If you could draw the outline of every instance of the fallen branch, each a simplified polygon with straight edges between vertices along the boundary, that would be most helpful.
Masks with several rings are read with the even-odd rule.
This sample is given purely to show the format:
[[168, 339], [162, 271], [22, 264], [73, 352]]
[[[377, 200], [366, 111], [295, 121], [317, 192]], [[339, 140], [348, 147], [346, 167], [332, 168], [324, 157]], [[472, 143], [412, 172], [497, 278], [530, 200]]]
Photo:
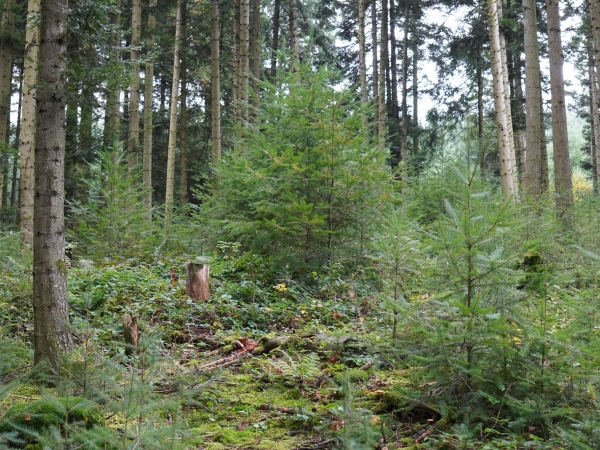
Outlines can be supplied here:
[[235, 353], [223, 358], [207, 363], [201, 365], [196, 368], [199, 371], [207, 371], [215, 369], [218, 367], [226, 367], [234, 364], [241, 360], [251, 356], [250, 350], [248, 349], [243, 352]]

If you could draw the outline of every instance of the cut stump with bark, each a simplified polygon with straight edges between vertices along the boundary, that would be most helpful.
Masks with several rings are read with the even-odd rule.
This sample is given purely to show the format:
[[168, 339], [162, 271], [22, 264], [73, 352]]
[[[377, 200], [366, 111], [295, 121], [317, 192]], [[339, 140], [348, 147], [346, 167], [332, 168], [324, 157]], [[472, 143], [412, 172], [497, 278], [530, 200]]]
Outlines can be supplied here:
[[192, 300], [206, 300], [210, 297], [209, 276], [209, 266], [204, 264], [198, 264], [191, 262], [186, 265], [186, 293]]
[[137, 317], [132, 317], [128, 314], [123, 315], [123, 328], [125, 344], [126, 344], [125, 353], [128, 356], [130, 356], [137, 352], [139, 338], [139, 334]]

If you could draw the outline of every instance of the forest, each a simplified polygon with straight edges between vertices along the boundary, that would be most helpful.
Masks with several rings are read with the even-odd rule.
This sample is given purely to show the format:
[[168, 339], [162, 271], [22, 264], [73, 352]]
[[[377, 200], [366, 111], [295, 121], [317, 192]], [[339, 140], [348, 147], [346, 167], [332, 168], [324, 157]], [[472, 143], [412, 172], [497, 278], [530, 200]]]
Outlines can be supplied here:
[[600, 0], [147, 0], [0, 0], [0, 449], [203, 449], [311, 450], [328, 449], [600, 449], [600, 238], [600, 98]]

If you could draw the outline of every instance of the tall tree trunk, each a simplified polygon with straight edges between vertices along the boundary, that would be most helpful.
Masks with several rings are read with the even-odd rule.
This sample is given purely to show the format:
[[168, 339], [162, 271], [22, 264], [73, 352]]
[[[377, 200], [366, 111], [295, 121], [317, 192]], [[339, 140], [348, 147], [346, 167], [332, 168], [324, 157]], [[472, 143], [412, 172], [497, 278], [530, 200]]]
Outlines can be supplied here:
[[156, 26], [156, 19], [154, 13], [157, 4], [157, 0], [150, 0], [147, 30], [148, 34], [146, 41], [146, 58], [144, 88], [144, 127], [142, 167], [142, 175], [144, 190], [144, 207], [147, 212], [148, 219], [152, 221], [152, 164], [153, 142], [153, 98], [154, 76], [154, 62], [151, 56], [154, 48], [154, 34]]
[[[511, 156], [511, 137], [507, 115], [510, 110], [510, 105], [506, 104], [505, 84], [504, 79], [506, 68], [503, 63], [505, 60], [502, 55], [502, 49], [499, 26], [499, 19], [498, 2], [495, 0], [488, 0], [488, 7], [489, 27], [491, 54], [493, 88], [495, 109], [499, 159], [500, 161], [500, 175], [502, 190], [505, 197], [517, 200], [518, 192], [516, 185], [515, 174], [512, 170], [513, 166], [513, 162]], [[512, 149], [514, 149], [514, 141], [512, 141]]]
[[419, 150], [419, 132], [418, 109], [418, 45], [416, 37], [413, 39], [412, 58], [413, 65], [412, 70], [412, 79], [413, 109], [413, 133], [412, 137], [413, 141], [413, 157], [417, 157]]
[[[21, 129], [21, 119], [23, 95], [23, 78], [24, 69], [21, 63], [19, 70], [19, 90], [16, 127], [13, 147], [17, 149], [19, 148]], [[10, 206], [14, 208], [17, 204], [17, 181], [19, 161], [18, 155], [14, 155], [13, 160], [11, 182], [11, 187]], [[15, 225], [19, 225], [18, 217]]]
[[249, 0], [240, 0], [240, 51], [239, 72], [239, 121], [243, 129], [248, 127], [248, 111], [249, 89]]
[[[14, 0], [4, 0], [4, 7], [0, 30], [0, 143], [4, 143], [8, 144], [9, 140], [10, 108], [12, 85], [13, 57], [13, 36], [15, 23], [14, 14]], [[9, 157], [8, 152], [3, 151], [0, 155], [0, 167], [2, 167], [2, 172], [0, 175], [0, 184], [1, 198], [0, 203], [2, 207], [7, 206], [8, 168]]]
[[297, 72], [299, 68], [300, 53], [299, 48], [299, 40], [298, 17], [298, 0], [289, 0], [290, 28], [290, 39], [291, 59], [290, 70], [293, 72]]
[[183, 0], [178, 0], [177, 9], [174, 54], [173, 74], [170, 107], [170, 116], [168, 146], [165, 204], [165, 232], [169, 237], [173, 211], [174, 189], [175, 155], [177, 136], [177, 118], [178, 98], [180, 69], [181, 25], [182, 6]]
[[251, 108], [249, 112], [249, 120], [253, 125], [257, 125], [259, 121], [260, 90], [259, 85], [261, 74], [261, 66], [260, 49], [261, 37], [260, 33], [261, 29], [261, 23], [260, 0], [251, 0], [250, 42], [250, 60], [249, 69], [251, 77], [250, 78], [250, 102]]
[[211, 117], [212, 163], [215, 165], [221, 156], [221, 135], [220, 84], [220, 53], [219, 0], [211, 0]]
[[128, 150], [129, 154], [128, 163], [129, 167], [131, 168], [137, 165], [139, 160], [139, 124], [140, 120], [139, 115], [140, 83], [140, 62], [141, 28], [141, 0], [132, 0], [131, 45], [130, 61], [131, 67], [131, 77], [129, 101], [129, 121]]
[[366, 113], [366, 109], [368, 104], [368, 94], [366, 70], [366, 50], [365, 27], [365, 0], [358, 0], [358, 21], [359, 43], [359, 65], [360, 91], [360, 95], [362, 111], [363, 128], [366, 132], [368, 125], [368, 117]]
[[588, 0], [588, 6], [590, 14], [590, 24], [593, 41], [593, 46], [594, 58], [596, 69], [596, 73], [600, 74], [600, 0]]
[[233, 123], [235, 124], [239, 122], [240, 114], [239, 108], [240, 104], [239, 99], [239, 83], [240, 77], [239, 73], [240, 65], [240, 4], [242, 0], [234, 0], [233, 23], [233, 51], [232, 88], [233, 118]]
[[[549, 188], [549, 176], [548, 157], [547, 146], [546, 131], [546, 127], [543, 104], [543, 99], [540, 95], [540, 116], [541, 138], [541, 167], [542, 173], [541, 177], [542, 179], [542, 193], [548, 192]], [[540, 80], [541, 78], [541, 72], [540, 74]]]
[[275, 0], [274, 3], [273, 26], [273, 30], [271, 50], [271, 63], [269, 75], [269, 79], [272, 83], [275, 78], [277, 67], [277, 54], [279, 46], [280, 15], [281, 13], [281, 0]]
[[478, 115], [478, 138], [480, 150], [480, 168], [482, 176], [485, 177], [487, 170], [487, 162], [486, 147], [483, 142], [484, 132], [484, 113], [483, 92], [484, 88], [483, 83], [483, 67], [482, 69], [483, 62], [481, 56], [481, 49], [479, 49], [479, 55], [477, 66], [477, 93]]
[[398, 84], [397, 55], [397, 42], [395, 33], [397, 17], [397, 9], [395, 4], [395, 0], [390, 0], [389, 10], [390, 22], [390, 41], [391, 51], [390, 60], [391, 80], [390, 113], [390, 117], [394, 120], [399, 118]]
[[386, 72], [389, 66], [389, 54], [388, 50], [389, 40], [388, 36], [389, 26], [389, 21], [388, 0], [382, 0], [381, 23], [381, 34], [380, 57], [379, 80], [379, 100], [378, 104], [379, 116], [379, 124], [378, 135], [380, 139], [380, 144], [384, 145], [386, 137], [386, 93], [387, 89], [386, 80]]
[[526, 161], [523, 182], [524, 197], [530, 200], [538, 201], [543, 193], [542, 186], [542, 146], [541, 136], [543, 132], [540, 118], [542, 114], [541, 107], [541, 89], [539, 55], [537, 33], [536, 4], [535, 0], [523, 0], [523, 16], [525, 63], [526, 95], [526, 131], [527, 135], [526, 146]]
[[376, 0], [371, 0], [371, 17], [372, 33], [371, 37], [372, 43], [372, 70], [373, 108], [374, 112], [373, 117], [373, 136], [378, 137], [380, 116], [379, 113], [379, 79], [378, 56], [378, 30], [377, 26], [378, 22], [377, 17], [377, 4]]
[[36, 89], [38, 73], [40, 33], [39, 24], [40, 16], [41, 0], [29, 0], [27, 10], [27, 24], [25, 41], [23, 85], [23, 102], [21, 118], [21, 136], [19, 149], [20, 159], [19, 208], [19, 225], [22, 248], [31, 248], [33, 244], [34, 185], [34, 168], [36, 121]]
[[552, 111], [552, 128], [554, 167], [555, 190], [555, 197], [557, 212], [560, 217], [568, 221], [572, 219], [573, 200], [572, 187], [572, 178], [569, 151], [563, 72], [563, 64], [564, 58], [561, 40], [560, 18], [558, 0], [547, 0], [548, 40], [550, 68], [550, 76]]
[[[507, 123], [508, 141], [508, 152], [510, 165], [509, 168], [514, 191], [513, 199], [518, 202], [519, 196], [519, 184], [515, 145], [515, 141], [513, 129], [513, 125], [509, 76], [507, 51], [503, 27], [498, 26], [500, 42], [500, 53], [502, 64], [502, 78], [504, 98], [505, 114]], [[496, 0], [498, 22], [500, 24], [503, 17], [502, 6], [503, 0]]]
[[409, 155], [408, 154], [408, 121], [407, 98], [408, 93], [407, 89], [408, 69], [408, 52], [409, 16], [410, 12], [408, 6], [405, 6], [404, 13], [403, 39], [402, 74], [402, 113], [401, 148], [403, 164], [403, 179], [407, 180]]
[[35, 162], [34, 246], [33, 265], [34, 352], [35, 365], [47, 359], [55, 370], [60, 366], [61, 356], [74, 344], [70, 333], [66, 283], [67, 268], [65, 258], [64, 193], [65, 119], [65, 105], [66, 37], [68, 7], [67, 0], [45, 0], [41, 7], [41, 40], [39, 58], [39, 87], [36, 94], [38, 119], [40, 124], [36, 131]]
[[593, 160], [596, 170], [597, 171], [593, 175], [599, 185], [598, 180], [600, 180], [600, 151], [598, 150], [600, 146], [600, 124], [598, 108], [598, 86], [593, 61], [590, 61], [589, 68], [591, 107], [591, 118], [590, 122], [593, 133], [593, 146], [592, 159], [595, 155], [595, 160]]
[[182, 2], [181, 24], [182, 36], [181, 40], [184, 45], [181, 52], [181, 65], [180, 69], [181, 77], [181, 83], [179, 127], [180, 169], [180, 185], [179, 200], [181, 207], [182, 214], [185, 218], [189, 212], [187, 206], [188, 200], [188, 179], [187, 174], [188, 168], [187, 159], [187, 122], [188, 118], [187, 107], [187, 57], [186, 53], [187, 37], [187, 5], [185, 1]]
[[[107, 80], [106, 97], [106, 104], [103, 135], [104, 146], [108, 148], [116, 148], [121, 137], [120, 122], [120, 89], [117, 80], [111, 77]], [[113, 49], [109, 56], [112, 64], [115, 65], [119, 64], [121, 56], [120, 48], [121, 44], [120, 22], [121, 20], [121, 0], [116, 0], [115, 12], [111, 17], [111, 23], [115, 28], [115, 35], [112, 43]]]
[[524, 97], [522, 79], [522, 73], [521, 69], [523, 65], [521, 58], [520, 53], [516, 52], [514, 56], [514, 66], [515, 74], [514, 78], [515, 94], [513, 102], [514, 107], [512, 109], [514, 112], [515, 146], [516, 158], [518, 165], [520, 179], [522, 179], [525, 171], [525, 126]]

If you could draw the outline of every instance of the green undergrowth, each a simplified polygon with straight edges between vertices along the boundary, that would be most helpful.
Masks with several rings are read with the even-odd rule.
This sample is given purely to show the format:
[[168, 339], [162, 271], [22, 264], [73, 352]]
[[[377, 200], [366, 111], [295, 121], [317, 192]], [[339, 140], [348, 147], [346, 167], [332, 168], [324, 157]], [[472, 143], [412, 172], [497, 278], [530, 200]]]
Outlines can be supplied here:
[[[279, 449], [332, 448], [365, 449], [401, 448], [478, 449], [594, 449], [600, 446], [597, 301], [600, 252], [594, 245], [584, 245], [593, 228], [583, 229], [550, 242], [555, 222], [516, 224], [515, 215], [522, 214], [481, 193], [473, 193], [470, 204], [446, 202], [446, 214], [430, 223], [407, 225], [403, 211], [385, 223], [368, 262], [350, 269], [334, 265], [309, 271], [291, 271], [274, 263], [268, 256], [244, 251], [238, 243], [220, 242], [214, 253], [195, 258], [184, 256], [119, 262], [74, 260], [68, 278], [70, 312], [75, 344], [58, 375], [47, 380], [33, 366], [30, 264], [25, 257], [4, 263], [0, 281], [0, 448], [114, 448]], [[185, 295], [185, 264], [192, 260], [211, 265], [211, 299], [196, 303]], [[139, 318], [141, 343], [135, 356], [125, 356], [122, 321], [124, 313]]]

